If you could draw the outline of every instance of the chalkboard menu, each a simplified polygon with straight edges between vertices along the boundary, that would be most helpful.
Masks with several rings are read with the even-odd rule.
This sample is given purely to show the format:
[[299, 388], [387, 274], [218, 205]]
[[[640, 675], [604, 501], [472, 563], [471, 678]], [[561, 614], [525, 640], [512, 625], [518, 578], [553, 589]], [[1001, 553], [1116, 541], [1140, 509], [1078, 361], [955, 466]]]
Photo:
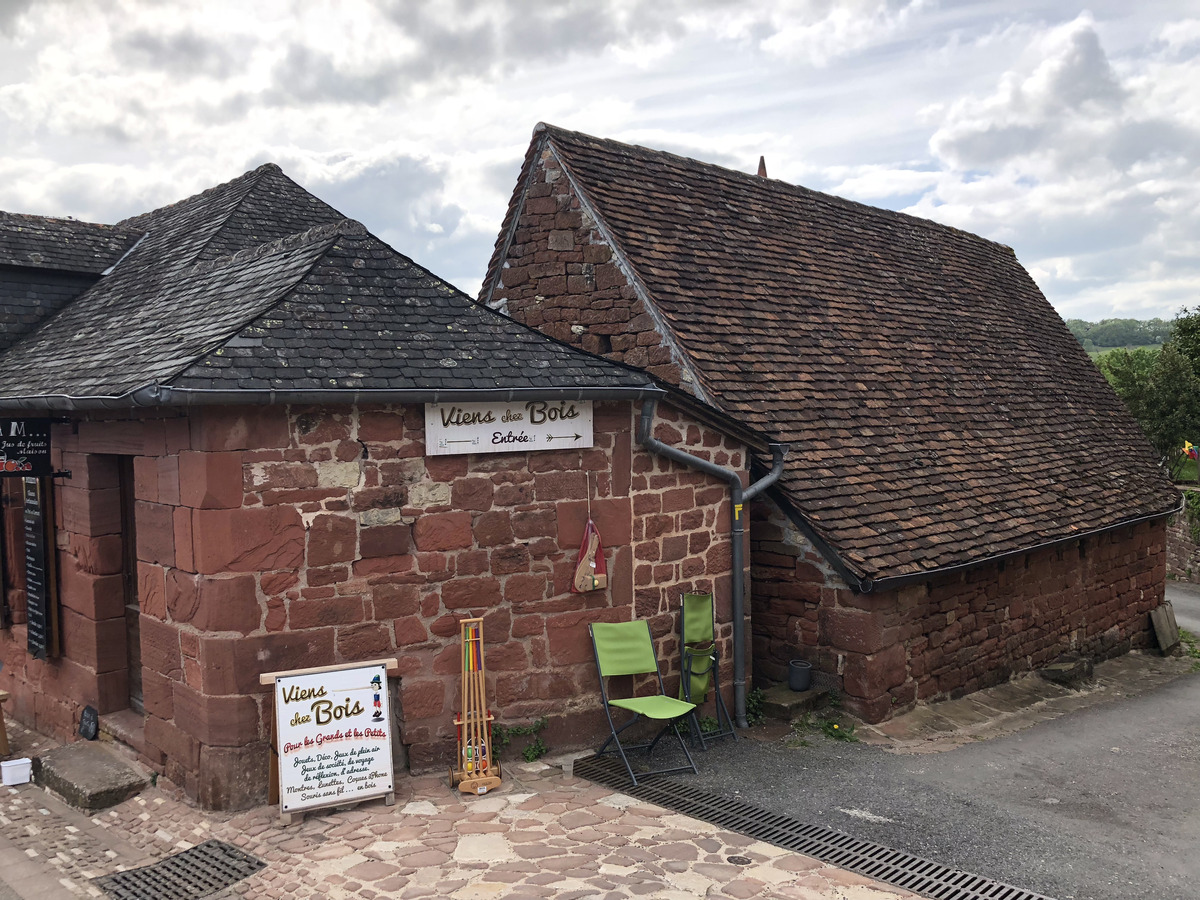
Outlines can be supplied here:
[[47, 659], [52, 641], [52, 630], [49, 583], [47, 568], [47, 553], [45, 505], [43, 501], [43, 483], [38, 478], [24, 478], [24, 534], [26, 578], [28, 651], [35, 659]]

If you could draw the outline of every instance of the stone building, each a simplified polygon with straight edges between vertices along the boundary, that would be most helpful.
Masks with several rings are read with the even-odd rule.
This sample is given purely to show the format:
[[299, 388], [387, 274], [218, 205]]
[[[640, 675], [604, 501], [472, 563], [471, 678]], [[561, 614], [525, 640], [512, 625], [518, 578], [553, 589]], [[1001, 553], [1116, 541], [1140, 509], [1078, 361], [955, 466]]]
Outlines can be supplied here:
[[[684, 589], [712, 589], [727, 599], [731, 585], [730, 490], [724, 480], [643, 450], [635, 435], [644, 399], [659, 400], [651, 431], [658, 439], [747, 479], [749, 451], [767, 448], [755, 430], [658, 385], [645, 371], [577, 350], [481, 306], [300, 188], [271, 164], [225, 184], [112, 227], [26, 216], [0, 219], [0, 307], [13, 312], [0, 336], [0, 420], [50, 418], [54, 477], [45, 477], [49, 597], [26, 582], [21, 478], [4, 478], [2, 673], [8, 714], [61, 738], [72, 737], [84, 706], [97, 708], [103, 729], [136, 749], [143, 761], [209, 807], [233, 808], [265, 800], [272, 701], [258, 681], [262, 672], [398, 656], [394, 706], [401, 749], [416, 771], [443, 767], [452, 751], [458, 698], [459, 618], [484, 616], [491, 701], [501, 723], [518, 724], [546, 714], [559, 746], [586, 746], [603, 727], [586, 624], [649, 617], [666, 668], [675, 659], [673, 609]], [[448, 454], [427, 440], [427, 422], [484, 403], [592, 415], [586, 439], [507, 452]], [[588, 514], [597, 522], [607, 552], [609, 588], [581, 594], [568, 590]], [[30, 635], [31, 593], [58, 619]], [[724, 599], [721, 640], [733, 634]]]
[[539, 125], [526, 156], [480, 296], [482, 302], [561, 341], [642, 370], [792, 448], [784, 475], [751, 512], [753, 669], [758, 681], [783, 680], [788, 658], [805, 657], [844, 691], [849, 708], [875, 722], [919, 699], [961, 695], [1053, 661], [1065, 651], [1100, 657], [1151, 644], [1148, 612], [1164, 597], [1164, 521], [1180, 501], [1133, 421], [1009, 248], [947, 226], [665, 153]]

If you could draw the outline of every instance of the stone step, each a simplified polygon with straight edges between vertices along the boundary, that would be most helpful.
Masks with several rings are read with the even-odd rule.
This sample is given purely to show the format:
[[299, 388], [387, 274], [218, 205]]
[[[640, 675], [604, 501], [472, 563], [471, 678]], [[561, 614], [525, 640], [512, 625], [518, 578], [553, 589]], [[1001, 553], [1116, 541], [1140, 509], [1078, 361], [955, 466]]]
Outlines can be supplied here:
[[763, 710], [767, 717], [791, 722], [807, 713], [811, 713], [829, 704], [830, 695], [829, 688], [814, 687], [806, 691], [794, 692], [784, 682], [773, 686], [765, 690]]
[[1093, 664], [1090, 659], [1083, 657], [1069, 657], [1063, 656], [1055, 662], [1039, 670], [1038, 674], [1044, 679], [1052, 683], [1072, 688], [1078, 687], [1091, 679], [1093, 674]]
[[140, 755], [147, 756], [144, 736], [145, 724], [145, 716], [130, 709], [126, 709], [104, 715], [99, 717], [99, 740], [107, 742], [111, 749], [115, 749], [128, 759], [136, 761]]
[[71, 805], [86, 811], [103, 809], [121, 802], [138, 793], [148, 785], [149, 781], [143, 771], [127, 762], [106, 746], [94, 741], [82, 741], [60, 747], [34, 759], [33, 778], [36, 783], [52, 791]]

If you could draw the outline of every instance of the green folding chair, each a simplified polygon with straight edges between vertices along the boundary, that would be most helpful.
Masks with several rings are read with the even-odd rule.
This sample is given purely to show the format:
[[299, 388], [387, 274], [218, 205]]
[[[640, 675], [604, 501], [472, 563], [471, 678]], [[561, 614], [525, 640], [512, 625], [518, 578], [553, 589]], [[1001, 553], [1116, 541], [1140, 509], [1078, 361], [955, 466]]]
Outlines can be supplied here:
[[707, 749], [707, 741], [729, 736], [737, 740], [736, 730], [721, 693], [719, 681], [720, 655], [715, 640], [714, 611], [714, 598], [712, 593], [686, 593], [681, 596], [679, 621], [681, 654], [681, 673], [679, 698], [698, 707], [706, 702], [710, 687], [715, 693], [717, 730], [705, 733], [701, 728], [694, 709], [689, 718], [692, 732], [703, 749]]
[[[679, 730], [679, 720], [695, 710], [694, 704], [667, 696], [655, 654], [648, 625], [643, 619], [619, 623], [594, 623], [589, 626], [605, 711], [612, 734], [599, 749], [597, 755], [618, 753], [636, 787], [639, 776], [660, 775], [688, 771], [699, 773]], [[660, 739], [672, 729], [688, 761], [687, 765], [635, 773], [628, 759], [627, 751], [646, 749], [648, 761]], [[659, 694], [621, 699], [610, 699], [606, 680], [612, 676], [656, 674]], [[619, 735], [644, 717], [665, 723], [653, 740], [623, 747]], [[613, 719], [612, 708], [622, 709], [634, 713], [634, 717], [618, 728]], [[615, 749], [608, 748], [615, 743]]]

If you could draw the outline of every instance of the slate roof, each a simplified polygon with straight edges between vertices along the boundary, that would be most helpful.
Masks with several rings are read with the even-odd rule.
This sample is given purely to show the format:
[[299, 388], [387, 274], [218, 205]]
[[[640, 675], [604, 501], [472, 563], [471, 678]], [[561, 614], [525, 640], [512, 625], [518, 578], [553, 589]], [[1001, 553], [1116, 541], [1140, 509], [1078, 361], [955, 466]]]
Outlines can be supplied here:
[[[548, 150], [556, 155], [579, 196], [615, 242], [614, 250], [641, 283], [643, 295], [698, 373], [702, 398], [793, 447], [779, 493], [854, 575], [866, 579], [901, 578], [966, 564], [1174, 510], [1179, 500], [1136, 424], [1008, 247], [936, 223], [674, 155], [539, 125], [526, 166]], [[503, 249], [499, 243], [483, 291], [496, 279]], [[518, 184], [509, 221], [523, 198]]]
[[571, 349], [480, 305], [304, 191], [272, 164], [186, 200], [122, 223], [147, 235], [114, 271], [36, 331], [0, 356], [0, 403], [14, 405], [40, 401], [52, 406], [170, 402], [191, 392], [217, 391], [225, 402], [252, 391], [354, 391], [534, 391], [550, 389], [623, 392], [658, 391], [643, 372]]
[[98, 275], [114, 264], [135, 244], [142, 234], [137, 229], [55, 218], [0, 212], [0, 265], [4, 265]]

